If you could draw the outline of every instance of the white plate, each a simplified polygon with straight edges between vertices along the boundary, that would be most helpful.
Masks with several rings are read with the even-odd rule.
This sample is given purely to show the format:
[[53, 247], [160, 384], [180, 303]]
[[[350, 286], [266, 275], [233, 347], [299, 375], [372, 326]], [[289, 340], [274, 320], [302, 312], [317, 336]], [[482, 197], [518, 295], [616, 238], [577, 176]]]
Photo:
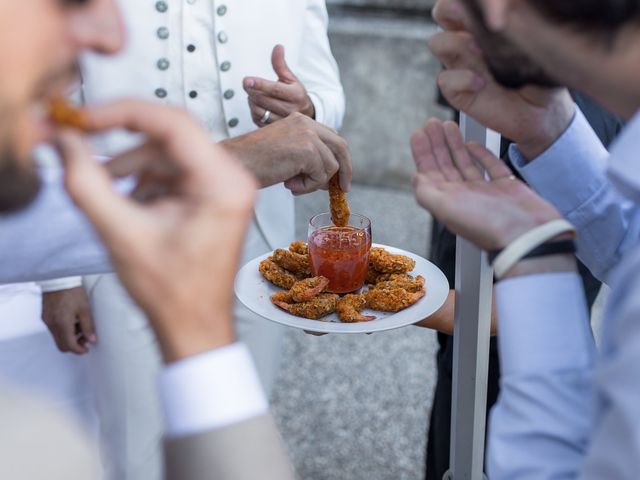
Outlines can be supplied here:
[[266, 254], [252, 260], [242, 267], [236, 276], [235, 287], [236, 297], [250, 310], [267, 319], [280, 324], [312, 332], [349, 334], [378, 332], [402, 327], [413, 324], [429, 316], [439, 310], [444, 303], [449, 293], [449, 284], [444, 274], [434, 264], [419, 256], [403, 250], [383, 245], [374, 245], [385, 249], [392, 253], [406, 255], [416, 261], [416, 266], [411, 274], [415, 276], [422, 275], [426, 280], [426, 295], [416, 304], [400, 312], [394, 314], [367, 310], [362, 311], [366, 315], [375, 315], [376, 319], [370, 322], [354, 323], [349, 324], [340, 322], [336, 314], [329, 315], [321, 320], [313, 320], [297, 317], [287, 313], [275, 306], [270, 300], [271, 295], [282, 290], [273, 285], [262, 277], [259, 272], [259, 263], [272, 254]]

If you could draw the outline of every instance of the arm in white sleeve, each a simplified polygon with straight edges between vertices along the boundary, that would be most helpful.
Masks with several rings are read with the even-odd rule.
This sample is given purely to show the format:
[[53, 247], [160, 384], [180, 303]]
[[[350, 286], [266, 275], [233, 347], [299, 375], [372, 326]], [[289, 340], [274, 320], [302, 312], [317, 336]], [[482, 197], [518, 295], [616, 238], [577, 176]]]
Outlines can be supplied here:
[[0, 216], [0, 283], [14, 283], [46, 280], [88, 274], [110, 272], [111, 268], [108, 256], [84, 215], [73, 203], [64, 189], [61, 170], [53, 168], [42, 169], [42, 189], [37, 199], [26, 209], [16, 214]]
[[595, 351], [581, 279], [576, 273], [558, 273], [521, 277], [500, 282], [496, 286], [496, 300], [500, 334], [498, 338], [501, 370], [501, 393], [490, 417], [488, 448], [488, 473], [491, 480], [530, 478], [534, 479], [573, 478], [578, 476], [586, 457], [589, 438], [593, 427], [594, 392], [592, 378]]
[[164, 410], [166, 435], [171, 438], [179, 438], [233, 425], [268, 413], [268, 404], [248, 349], [242, 344], [237, 343], [202, 354], [191, 357], [167, 366], [160, 377], [160, 392]]
[[625, 253], [640, 240], [640, 209], [617, 191], [607, 176], [609, 154], [606, 150], [580, 110], [576, 108], [575, 117], [566, 132], [542, 155], [528, 164], [515, 144], [511, 146], [509, 154], [514, 166], [532, 188], [556, 207], [578, 230], [577, 244], [579, 257], [598, 279], [605, 281]]
[[82, 286], [82, 277], [78, 276], [69, 277], [45, 281], [37, 282], [41, 289], [42, 293], [49, 293], [62, 291], [77, 288]]
[[327, 33], [328, 23], [328, 14], [324, 0], [306, 0], [307, 5], [305, 13], [305, 26], [300, 54], [299, 70], [295, 72], [305, 87], [314, 105], [317, 121], [335, 129], [341, 128], [345, 110], [345, 97], [340, 78], [338, 66], [332, 53]]

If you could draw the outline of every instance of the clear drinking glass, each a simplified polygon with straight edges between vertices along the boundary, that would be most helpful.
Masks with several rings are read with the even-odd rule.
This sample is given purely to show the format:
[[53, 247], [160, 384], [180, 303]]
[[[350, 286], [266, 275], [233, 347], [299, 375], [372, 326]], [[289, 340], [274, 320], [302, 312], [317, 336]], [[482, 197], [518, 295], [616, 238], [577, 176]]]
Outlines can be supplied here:
[[370, 250], [372, 242], [371, 223], [368, 218], [358, 214], [351, 214], [348, 226], [344, 227], [336, 227], [332, 222], [330, 213], [323, 213], [312, 217], [309, 223], [308, 234], [309, 255], [314, 276], [324, 276], [330, 280], [327, 292], [340, 294], [353, 292], [363, 287], [367, 274]]

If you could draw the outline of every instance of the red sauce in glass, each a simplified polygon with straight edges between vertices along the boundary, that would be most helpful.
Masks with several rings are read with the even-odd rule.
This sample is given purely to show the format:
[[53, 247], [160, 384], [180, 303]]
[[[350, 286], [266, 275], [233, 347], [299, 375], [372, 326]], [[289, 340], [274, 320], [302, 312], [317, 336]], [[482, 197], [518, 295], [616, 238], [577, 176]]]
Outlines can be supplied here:
[[369, 259], [369, 252], [371, 248], [371, 238], [367, 231], [352, 227], [326, 227], [312, 233], [309, 239], [309, 253], [314, 276], [326, 276], [330, 281], [327, 291], [331, 293], [347, 293], [355, 291], [363, 287], [366, 279]]

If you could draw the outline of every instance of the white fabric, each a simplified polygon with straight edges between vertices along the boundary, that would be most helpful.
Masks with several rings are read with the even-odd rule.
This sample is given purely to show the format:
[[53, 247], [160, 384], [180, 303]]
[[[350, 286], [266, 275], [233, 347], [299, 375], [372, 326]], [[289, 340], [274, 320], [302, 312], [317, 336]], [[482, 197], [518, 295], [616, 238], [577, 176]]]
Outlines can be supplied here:
[[82, 277], [76, 277], [69, 277], [51, 280], [42, 282], [38, 282], [39, 287], [40, 286], [42, 293], [46, 293], [59, 291], [77, 288], [82, 286]]
[[160, 379], [160, 388], [162, 395], [165, 418], [166, 434], [171, 437], [180, 437], [220, 428], [268, 413], [268, 403], [262, 389], [248, 349], [242, 344], [236, 343], [231, 345], [177, 362], [166, 367]]

